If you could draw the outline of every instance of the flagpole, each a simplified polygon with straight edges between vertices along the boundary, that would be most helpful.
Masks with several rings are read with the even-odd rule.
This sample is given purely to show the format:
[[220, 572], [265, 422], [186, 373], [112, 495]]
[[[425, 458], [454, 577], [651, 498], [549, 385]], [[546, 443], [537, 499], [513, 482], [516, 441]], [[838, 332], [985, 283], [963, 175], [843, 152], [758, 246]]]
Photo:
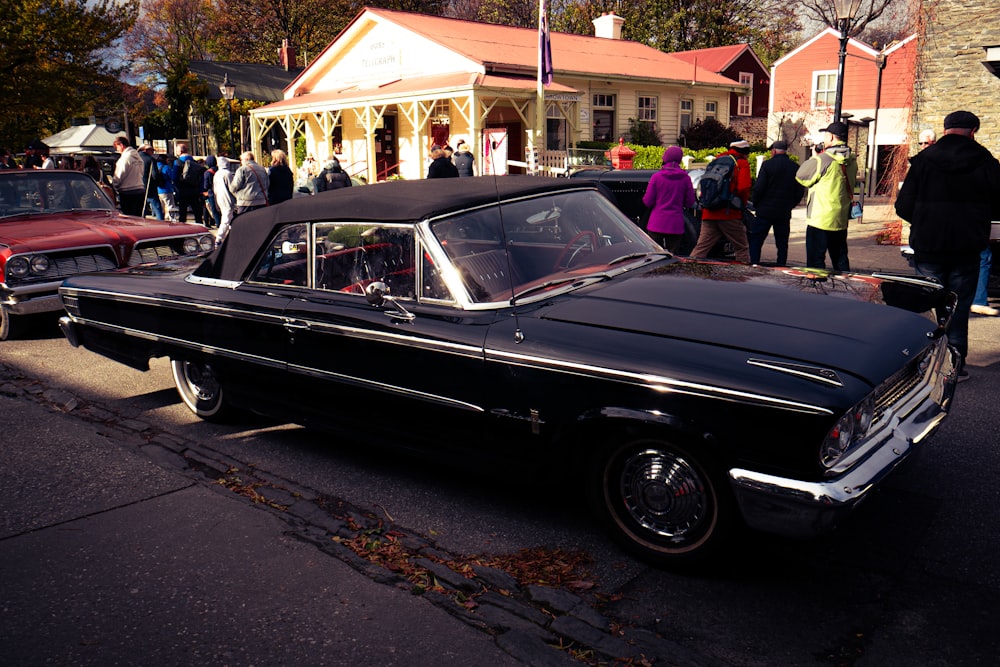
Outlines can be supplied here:
[[546, 0], [539, 0], [539, 34], [535, 125], [532, 143], [533, 158], [531, 166], [532, 170], [537, 172], [538, 158], [543, 147], [546, 115], [544, 96], [544, 88], [547, 79], [551, 82], [551, 49], [549, 43]]

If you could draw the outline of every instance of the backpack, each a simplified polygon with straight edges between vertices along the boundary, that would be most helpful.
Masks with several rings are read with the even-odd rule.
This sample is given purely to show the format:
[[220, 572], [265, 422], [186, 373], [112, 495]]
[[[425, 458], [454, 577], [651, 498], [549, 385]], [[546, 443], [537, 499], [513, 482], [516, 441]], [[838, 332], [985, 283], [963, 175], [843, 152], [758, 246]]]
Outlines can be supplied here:
[[181, 173], [179, 176], [179, 182], [184, 185], [199, 189], [203, 187], [203, 177], [206, 167], [197, 162], [192, 158], [183, 161]]
[[698, 202], [703, 209], [714, 210], [729, 208], [741, 209], [741, 205], [734, 206], [735, 198], [733, 192], [734, 187], [733, 178], [736, 167], [736, 159], [729, 155], [725, 155], [713, 160], [707, 165], [699, 183], [699, 193]]

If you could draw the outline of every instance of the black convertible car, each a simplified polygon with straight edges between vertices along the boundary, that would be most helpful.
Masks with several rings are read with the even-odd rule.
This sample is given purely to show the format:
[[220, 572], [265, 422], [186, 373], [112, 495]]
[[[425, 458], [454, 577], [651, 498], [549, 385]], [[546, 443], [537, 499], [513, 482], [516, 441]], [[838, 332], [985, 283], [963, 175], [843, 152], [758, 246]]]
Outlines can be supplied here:
[[845, 275], [677, 259], [654, 244], [587, 180], [511, 176], [381, 183], [302, 198], [240, 216], [225, 243], [208, 258], [73, 277], [60, 288], [67, 314], [60, 322], [69, 342], [143, 370], [151, 357], [169, 356], [180, 397], [203, 419], [231, 418], [246, 410], [347, 435], [357, 442], [379, 441], [482, 461], [501, 459], [529, 467], [542, 462], [586, 487], [600, 519], [625, 546], [664, 564], [697, 560], [718, 550], [741, 524], [786, 535], [811, 536], [830, 528], [919, 446], [944, 418], [954, 392], [955, 358], [943, 335], [955, 298], [935, 284], [911, 277]]

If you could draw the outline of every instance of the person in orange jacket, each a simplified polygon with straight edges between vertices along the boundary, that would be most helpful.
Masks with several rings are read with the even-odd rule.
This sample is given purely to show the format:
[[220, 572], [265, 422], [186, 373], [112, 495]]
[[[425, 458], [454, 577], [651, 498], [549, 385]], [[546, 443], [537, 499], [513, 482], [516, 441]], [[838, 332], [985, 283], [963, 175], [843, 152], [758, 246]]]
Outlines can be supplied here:
[[733, 195], [733, 206], [716, 209], [703, 209], [701, 229], [698, 241], [691, 253], [692, 258], [706, 258], [718, 241], [725, 238], [733, 244], [736, 261], [749, 264], [749, 247], [746, 227], [743, 221], [743, 211], [750, 197], [752, 185], [751, 171], [747, 156], [750, 151], [750, 144], [743, 139], [731, 143], [728, 151], [716, 156], [715, 160], [724, 159], [735, 159], [735, 168], [730, 182]]

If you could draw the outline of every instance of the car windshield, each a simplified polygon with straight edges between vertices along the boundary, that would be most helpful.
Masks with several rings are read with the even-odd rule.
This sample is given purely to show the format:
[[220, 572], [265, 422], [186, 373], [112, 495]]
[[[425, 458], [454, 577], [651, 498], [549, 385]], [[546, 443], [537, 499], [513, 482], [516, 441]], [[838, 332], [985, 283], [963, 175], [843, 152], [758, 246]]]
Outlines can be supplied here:
[[472, 299], [479, 303], [509, 301], [513, 296], [549, 283], [554, 287], [583, 284], [571, 279], [601, 272], [614, 266], [616, 271], [661, 250], [618, 210], [609, 200], [592, 190], [559, 192], [482, 208], [437, 221], [430, 228], [458, 271]]
[[114, 211], [115, 207], [96, 182], [86, 174], [67, 171], [43, 170], [33, 170], [27, 173], [22, 171], [0, 172], [0, 218], [14, 216], [41, 213], [56, 213], [74, 210], [95, 210]]

